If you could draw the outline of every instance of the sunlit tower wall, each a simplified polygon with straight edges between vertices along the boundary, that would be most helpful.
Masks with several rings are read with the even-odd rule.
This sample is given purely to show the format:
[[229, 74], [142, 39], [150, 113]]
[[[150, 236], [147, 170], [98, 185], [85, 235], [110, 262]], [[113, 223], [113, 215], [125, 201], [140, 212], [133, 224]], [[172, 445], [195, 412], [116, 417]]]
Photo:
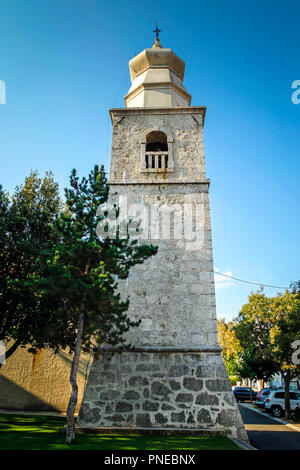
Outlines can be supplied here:
[[96, 427], [177, 428], [223, 430], [235, 437], [248, 440], [234, 397], [218, 344], [209, 199], [209, 181], [206, 177], [203, 132], [206, 108], [202, 106], [191, 106], [191, 97], [183, 85], [185, 64], [171, 49], [162, 48], [157, 38], [155, 45], [144, 50], [129, 62], [132, 86], [125, 98], [125, 108], [111, 109], [110, 114], [113, 127], [110, 176], [110, 203], [120, 206], [122, 216], [127, 220], [132, 217], [141, 222], [140, 243], [151, 243], [159, 247], [158, 254], [132, 269], [128, 279], [120, 282], [119, 287], [124, 296], [130, 295], [129, 315], [133, 320], [141, 319], [140, 326], [129, 331], [127, 337], [134, 349], [107, 359], [104, 354], [94, 359], [84, 395], [79, 418], [79, 425]]

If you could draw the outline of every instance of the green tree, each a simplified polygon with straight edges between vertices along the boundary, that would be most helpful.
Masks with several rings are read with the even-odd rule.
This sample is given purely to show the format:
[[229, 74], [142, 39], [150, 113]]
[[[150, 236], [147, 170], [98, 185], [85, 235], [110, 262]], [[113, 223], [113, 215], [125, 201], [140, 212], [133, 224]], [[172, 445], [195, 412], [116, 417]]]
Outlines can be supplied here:
[[[95, 344], [107, 344], [118, 350], [128, 347], [123, 335], [131, 328], [138, 325], [140, 321], [132, 321], [127, 314], [129, 299], [121, 299], [118, 289], [118, 279], [126, 279], [132, 266], [142, 262], [158, 252], [155, 246], [140, 245], [130, 237], [131, 222], [126, 223], [125, 238], [120, 238], [121, 225], [117, 226], [115, 238], [96, 236], [100, 225], [108, 233], [108, 214], [104, 211], [100, 215], [99, 208], [106, 203], [109, 190], [103, 167], [96, 166], [87, 178], [83, 177], [80, 181], [74, 169], [70, 178], [70, 189], [65, 189], [67, 211], [57, 219], [56, 228], [60, 240], [53, 248], [53, 255], [48, 258], [46, 275], [32, 278], [32, 284], [36, 289], [37, 296], [40, 296], [54, 314], [49, 333], [49, 344], [51, 348], [52, 338], [59, 339], [63, 347], [68, 346], [73, 353], [73, 357], [70, 377], [71, 387], [71, 394], [67, 412], [67, 423], [66, 440], [68, 444], [75, 440], [75, 423], [74, 414], [77, 402], [78, 389], [76, 379], [80, 353], [82, 349], [86, 351], [93, 350]], [[119, 209], [115, 207], [116, 217]], [[134, 232], [138, 231], [138, 226]]]
[[235, 332], [242, 349], [240, 356], [240, 361], [238, 371], [241, 377], [252, 380], [256, 379], [264, 381], [268, 380], [272, 375], [278, 371], [278, 366], [274, 358], [270, 337], [270, 332], [272, 325], [272, 320], [271, 309], [272, 299], [266, 297], [261, 288], [258, 292], [253, 293], [249, 296], [248, 303], [243, 306], [236, 320], [235, 327]]
[[40, 178], [35, 170], [26, 178], [24, 184], [16, 188], [15, 192], [11, 199], [0, 186], [0, 339], [10, 345], [6, 352], [6, 358], [10, 357], [20, 345], [24, 346], [28, 344], [43, 346], [44, 342], [44, 332], [48, 323], [48, 319], [45, 310], [42, 315], [40, 301], [25, 282], [38, 272], [36, 271], [45, 269], [45, 264], [37, 263], [37, 257], [41, 251], [51, 249], [56, 239], [56, 234], [53, 225], [54, 220], [62, 208], [58, 185], [54, 180], [51, 172], [46, 173], [44, 177]]
[[296, 283], [291, 286], [290, 292], [288, 290], [283, 294], [279, 294], [274, 297], [266, 297], [262, 290], [250, 295], [248, 303], [243, 306], [236, 323], [235, 330], [243, 350], [241, 355], [240, 374], [245, 377], [267, 380], [276, 372], [281, 372], [285, 387], [285, 414], [288, 419], [290, 415], [289, 389], [291, 380], [300, 373], [300, 368], [298, 364], [293, 363], [293, 345], [294, 341], [299, 340], [300, 332], [300, 296], [298, 287], [300, 283]]
[[218, 337], [219, 343], [222, 349], [222, 355], [224, 362], [231, 384], [235, 385], [239, 379], [239, 357], [241, 353], [241, 347], [239, 342], [236, 336], [234, 328], [234, 322], [226, 322], [224, 318], [217, 321]]
[[291, 380], [300, 374], [300, 365], [293, 363], [293, 342], [300, 339], [300, 295], [292, 289], [290, 293], [288, 289], [283, 295], [279, 295], [273, 298], [271, 307], [272, 317], [272, 326], [270, 330], [270, 339], [274, 361], [281, 372], [284, 381], [285, 395], [285, 414], [286, 418], [290, 418], [290, 407], [289, 392]]

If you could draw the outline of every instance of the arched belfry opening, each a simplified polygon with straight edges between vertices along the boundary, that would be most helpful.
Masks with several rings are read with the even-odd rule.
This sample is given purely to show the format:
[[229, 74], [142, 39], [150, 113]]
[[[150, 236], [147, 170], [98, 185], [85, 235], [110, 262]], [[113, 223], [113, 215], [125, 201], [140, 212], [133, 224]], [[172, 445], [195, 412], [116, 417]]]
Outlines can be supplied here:
[[173, 171], [173, 167], [172, 148], [173, 139], [167, 136], [163, 131], [158, 130], [154, 130], [149, 132], [141, 142], [141, 171], [151, 172], [155, 172], [160, 170], [167, 171]]
[[146, 152], [153, 152], [151, 151], [158, 152], [163, 151], [168, 151], [167, 137], [166, 134], [160, 131], [153, 131], [146, 135]]
[[163, 132], [159, 131], [151, 131], [146, 137], [146, 142], [145, 163], [146, 169], [164, 169], [168, 168], [168, 149], [167, 136]]

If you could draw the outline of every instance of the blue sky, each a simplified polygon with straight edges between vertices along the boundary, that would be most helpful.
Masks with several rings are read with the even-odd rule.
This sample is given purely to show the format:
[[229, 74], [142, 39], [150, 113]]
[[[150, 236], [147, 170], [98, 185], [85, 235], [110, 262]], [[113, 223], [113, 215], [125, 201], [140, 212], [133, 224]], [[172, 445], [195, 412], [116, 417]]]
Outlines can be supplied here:
[[[299, 58], [299, 26], [300, 4], [296, 1], [190, 1], [74, 0], [1, 0], [0, 31], [0, 80], [5, 81], [7, 89], [7, 105], [0, 105], [0, 182], [11, 192], [33, 168], [42, 172], [51, 169], [62, 188], [67, 185], [70, 171], [75, 166], [83, 176], [98, 161], [108, 167], [110, 150], [111, 126], [108, 111], [110, 107], [124, 107], [123, 97], [130, 86], [128, 61], [137, 53], [153, 44], [153, 27], [156, 19], [163, 30], [161, 38], [162, 46], [171, 48], [186, 61], [185, 85], [192, 98], [192, 105], [207, 105], [205, 137], [207, 175], [211, 180], [211, 210], [215, 267], [242, 279], [287, 287], [291, 281], [299, 279], [299, 197], [300, 105], [291, 103], [292, 81], [300, 79]], [[231, 281], [217, 281], [217, 316], [229, 318], [235, 316], [253, 288], [249, 285]], [[276, 289], [265, 289], [268, 295], [276, 294]]]

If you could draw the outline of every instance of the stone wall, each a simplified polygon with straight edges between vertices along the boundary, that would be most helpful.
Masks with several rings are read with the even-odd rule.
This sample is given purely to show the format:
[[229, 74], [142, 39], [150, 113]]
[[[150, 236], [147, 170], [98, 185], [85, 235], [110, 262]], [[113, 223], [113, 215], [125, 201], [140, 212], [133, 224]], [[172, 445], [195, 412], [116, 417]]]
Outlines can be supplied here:
[[[129, 331], [127, 338], [133, 345], [165, 345], [190, 346], [217, 345], [216, 314], [209, 202], [209, 182], [206, 178], [203, 139], [204, 107], [177, 107], [161, 109], [147, 108], [115, 109], [111, 110], [113, 126], [110, 180], [110, 202], [120, 206], [120, 201], [126, 199], [128, 209], [138, 204], [142, 209], [137, 219], [142, 221], [142, 233], [139, 243], [151, 243], [159, 248], [157, 255], [132, 268], [128, 280], [119, 282], [119, 289], [123, 296], [130, 295], [130, 305], [128, 313], [131, 319], [142, 319], [140, 327]], [[147, 173], [141, 171], [141, 144], [147, 134], [154, 130], [163, 131], [172, 142], [172, 151], [174, 163], [174, 171]], [[194, 241], [188, 238], [184, 228], [178, 237], [178, 217], [175, 224], [175, 211], [181, 212], [183, 220], [186, 215], [187, 205], [193, 206]], [[153, 235], [152, 211], [155, 206], [160, 213], [159, 230]], [[170, 237], [165, 237], [162, 233], [162, 225], [170, 222]], [[170, 209], [175, 208], [170, 217], [163, 212], [164, 208]], [[127, 220], [136, 214], [128, 213]], [[199, 207], [199, 214], [195, 215]]]
[[[0, 369], [0, 409], [11, 410], [44, 411], [54, 411], [65, 412], [67, 408], [70, 397], [70, 375], [72, 356], [65, 351], [61, 351], [55, 355], [50, 349], [40, 349], [36, 355], [27, 352], [27, 348], [19, 347]], [[91, 365], [89, 362], [89, 354], [81, 354], [77, 378], [78, 386], [78, 399], [77, 410], [79, 410], [89, 369]]]
[[88, 386], [85, 392], [79, 418], [79, 425], [84, 427], [95, 426], [100, 427], [111, 426], [135, 428], [177, 428], [225, 430], [231, 437], [247, 440], [246, 434], [231, 388], [224, 364], [220, 354], [217, 350], [214, 352], [168, 351], [158, 348], [156, 352], [128, 352], [116, 355], [109, 359], [102, 356], [99, 361], [94, 361], [89, 378]]
[[[124, 298], [129, 294], [130, 302], [128, 313], [133, 320], [142, 319], [141, 325], [129, 331], [126, 337], [130, 343], [136, 345], [165, 345], [190, 346], [217, 345], [217, 332], [213, 267], [208, 190], [208, 185], [204, 183], [167, 184], [111, 184], [110, 201], [119, 205], [119, 196], [126, 197], [128, 208], [137, 203], [146, 213], [138, 215], [137, 220], [148, 218], [146, 224], [147, 240], [144, 240], [144, 228], [142, 227], [141, 243], [151, 243], [159, 248], [157, 254], [143, 263], [132, 268], [127, 281], [119, 281], [119, 289]], [[197, 232], [193, 239], [187, 240], [184, 233], [181, 239], [174, 235], [174, 219], [163, 213], [164, 222], [170, 221], [170, 239], [163, 239], [161, 230], [159, 238], [153, 236], [151, 225], [151, 207], [168, 208], [175, 207], [183, 213], [186, 203], [201, 207], [198, 223]]]
[[[124, 211], [127, 222], [131, 217], [141, 221], [142, 232], [138, 243], [151, 243], [158, 246], [158, 253], [144, 263], [133, 267], [127, 280], [118, 282], [121, 295], [130, 297], [128, 315], [133, 319], [141, 319], [140, 326], [129, 331], [126, 338], [134, 347], [134, 352], [115, 355], [110, 361], [104, 357], [99, 361], [94, 360], [81, 406], [79, 424], [83, 426], [117, 426], [137, 428], [154, 427], [158, 428], [223, 429], [233, 437], [248, 440], [234, 397], [218, 345], [209, 200], [209, 182], [206, 178], [203, 141], [203, 125], [205, 109], [196, 107], [163, 109], [137, 108], [111, 110], [113, 125], [110, 183], [110, 203], [124, 207], [124, 200], [135, 212]], [[141, 171], [142, 142], [150, 131], [163, 131], [171, 144], [175, 171]], [[188, 205], [192, 208], [190, 218], [193, 226], [192, 237], [186, 237], [186, 226], [182, 227], [181, 223], [189, 212]], [[152, 217], [156, 206], [163, 214], [153, 226]], [[166, 221], [170, 222], [169, 236], [163, 236], [163, 226]], [[170, 217], [164, 215], [164, 207], [174, 214]]]
[[[175, 181], [181, 182], [188, 181], [206, 181], [203, 136], [204, 108], [196, 107], [182, 108], [173, 108], [159, 109], [147, 108], [117, 109], [111, 110], [113, 122], [110, 178], [110, 182], [127, 182], [138, 181], [142, 182]], [[141, 155], [141, 143], [148, 133], [154, 130], [158, 130], [165, 133], [169, 137], [173, 139], [174, 172], [158, 172], [154, 174], [140, 173]]]

